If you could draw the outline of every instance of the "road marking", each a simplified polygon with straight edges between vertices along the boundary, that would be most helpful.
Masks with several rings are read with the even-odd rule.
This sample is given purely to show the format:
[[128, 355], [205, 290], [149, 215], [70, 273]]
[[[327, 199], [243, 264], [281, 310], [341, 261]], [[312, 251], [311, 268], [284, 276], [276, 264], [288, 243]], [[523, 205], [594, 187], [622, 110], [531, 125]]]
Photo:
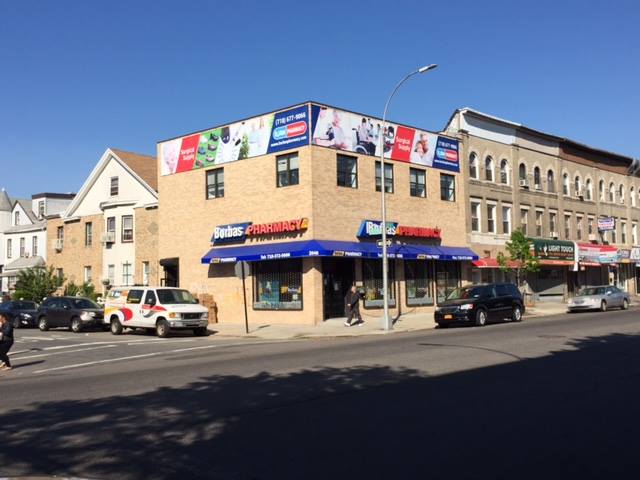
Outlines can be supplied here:
[[82, 349], [72, 350], [60, 352], [45, 353], [41, 354], [27, 356], [14, 359], [14, 361], [18, 361], [28, 359], [44, 357], [55, 355], [59, 355], [64, 354], [82, 352], [96, 350], [115, 347], [118, 345], [107, 345], [101, 346]]
[[57, 339], [46, 337], [35, 337], [25, 336], [21, 336], [20, 339], [30, 340], [34, 340], [38, 341], [42, 340], [47, 341], [54, 341]]

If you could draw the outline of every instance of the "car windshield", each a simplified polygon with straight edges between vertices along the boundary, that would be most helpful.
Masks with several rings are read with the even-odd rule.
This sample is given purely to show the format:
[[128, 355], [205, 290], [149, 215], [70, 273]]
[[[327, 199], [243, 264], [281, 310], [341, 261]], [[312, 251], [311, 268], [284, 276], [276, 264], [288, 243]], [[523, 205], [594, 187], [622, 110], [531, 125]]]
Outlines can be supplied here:
[[100, 308], [97, 304], [92, 301], [88, 299], [82, 298], [77, 298], [79, 299], [75, 299], [71, 300], [71, 301], [73, 308], [78, 309], [98, 309]]
[[483, 293], [485, 287], [470, 286], [472, 287], [465, 287], [457, 288], [450, 293], [446, 298], [446, 300], [471, 299], [474, 298], [479, 298]]
[[585, 296], [600, 295], [604, 295], [605, 291], [604, 287], [586, 287], [579, 291], [578, 297], [579, 296]]
[[160, 304], [194, 304], [198, 303], [189, 291], [185, 290], [169, 289], [158, 289], [157, 293]]
[[35, 302], [25, 301], [18, 301], [14, 303], [15, 308], [19, 310], [33, 310], [37, 309], [37, 306]]

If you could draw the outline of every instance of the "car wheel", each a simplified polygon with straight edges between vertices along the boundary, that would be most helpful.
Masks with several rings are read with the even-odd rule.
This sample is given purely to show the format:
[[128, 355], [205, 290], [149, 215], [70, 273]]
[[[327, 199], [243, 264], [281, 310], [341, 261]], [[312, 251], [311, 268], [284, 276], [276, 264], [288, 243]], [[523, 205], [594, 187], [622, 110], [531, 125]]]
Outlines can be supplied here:
[[607, 309], [607, 305], [606, 301], [603, 300], [602, 302], [601, 300], [600, 311], [605, 312]]
[[476, 326], [480, 326], [481, 327], [486, 325], [487, 319], [487, 314], [485, 310], [481, 309], [477, 311], [476, 316], [476, 323], [475, 321]]
[[194, 336], [205, 336], [208, 334], [208, 330], [207, 327], [200, 327], [193, 329]]
[[629, 307], [629, 303], [627, 299], [624, 299], [622, 305], [622, 310], [627, 310]]
[[110, 329], [112, 334], [114, 335], [118, 335], [122, 334], [123, 330], [123, 327], [119, 319], [115, 318], [111, 320], [110, 325]]
[[82, 330], [82, 324], [81, 320], [77, 317], [75, 317], [71, 319], [70, 330], [74, 333], [80, 333]]
[[49, 329], [49, 325], [46, 316], [43, 316], [39, 318], [38, 323], [38, 328], [42, 331], [48, 331]]
[[521, 322], [522, 320], [522, 311], [520, 307], [516, 305], [513, 309], [511, 318], [513, 322]]
[[170, 327], [169, 323], [165, 320], [159, 320], [156, 324], [156, 335], [161, 338], [165, 338], [169, 336], [170, 328]]

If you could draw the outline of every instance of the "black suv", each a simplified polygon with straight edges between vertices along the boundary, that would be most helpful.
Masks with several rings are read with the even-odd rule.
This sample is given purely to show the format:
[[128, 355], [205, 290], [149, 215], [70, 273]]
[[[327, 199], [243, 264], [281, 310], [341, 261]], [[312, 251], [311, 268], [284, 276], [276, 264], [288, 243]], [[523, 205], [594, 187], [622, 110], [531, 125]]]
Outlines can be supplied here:
[[103, 327], [104, 325], [103, 321], [104, 315], [103, 309], [90, 299], [79, 297], [49, 297], [43, 301], [37, 313], [37, 318], [38, 326], [41, 331], [46, 331], [50, 328], [63, 327], [70, 328], [74, 333], [78, 333], [88, 326]]
[[523, 299], [516, 285], [509, 283], [493, 283], [491, 284], [480, 284], [457, 288], [448, 295], [445, 301], [440, 303], [434, 314], [435, 321], [440, 327], [444, 327], [455, 324], [473, 324], [477, 326], [483, 326], [488, 323], [502, 321], [506, 319], [516, 322], [520, 322], [525, 311]]
[[38, 305], [32, 301], [25, 301], [21, 300], [19, 301], [9, 301], [0, 303], [0, 312], [6, 315], [13, 324], [14, 328], [27, 327], [36, 327], [36, 316]]

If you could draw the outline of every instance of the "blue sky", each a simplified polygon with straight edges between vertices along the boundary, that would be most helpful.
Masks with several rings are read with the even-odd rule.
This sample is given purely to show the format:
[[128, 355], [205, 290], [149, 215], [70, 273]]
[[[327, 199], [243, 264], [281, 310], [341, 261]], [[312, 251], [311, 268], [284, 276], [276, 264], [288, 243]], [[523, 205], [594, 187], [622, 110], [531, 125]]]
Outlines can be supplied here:
[[0, 2], [0, 184], [13, 196], [27, 196], [40, 191], [76, 192], [105, 149], [109, 146], [153, 155], [156, 141], [312, 99], [377, 116], [381, 115], [385, 99], [395, 82], [410, 70], [426, 63], [439, 63], [439, 69], [410, 81], [395, 98], [390, 114], [392, 120], [432, 130], [441, 129], [455, 108], [468, 106], [535, 128], [631, 156], [640, 157], [637, 113], [640, 106], [640, 3], [633, 1], [466, 1], [290, 1], [111, 1], [106, 2], [24, 0]]

